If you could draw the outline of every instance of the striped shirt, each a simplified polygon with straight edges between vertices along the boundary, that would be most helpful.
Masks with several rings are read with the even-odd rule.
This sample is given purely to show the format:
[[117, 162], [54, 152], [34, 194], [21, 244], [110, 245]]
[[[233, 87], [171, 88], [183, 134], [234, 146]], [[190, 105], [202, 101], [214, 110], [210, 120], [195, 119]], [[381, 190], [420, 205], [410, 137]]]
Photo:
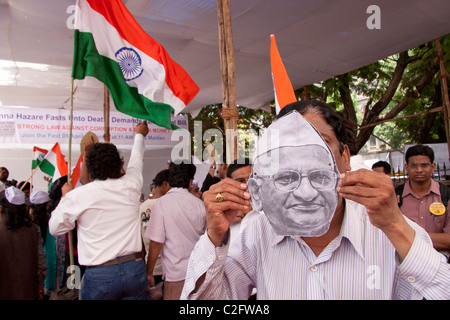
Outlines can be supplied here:
[[[185, 284], [181, 299], [248, 299], [252, 289], [257, 287], [257, 299], [290, 299], [423, 299], [450, 299], [450, 269], [443, 256], [433, 249], [430, 238], [424, 230], [412, 221], [407, 220], [415, 230], [415, 237], [411, 248], [402, 262], [398, 256], [393, 246], [381, 230], [372, 225], [363, 206], [347, 200], [345, 212], [340, 234], [317, 257], [302, 239], [276, 235], [270, 225], [265, 215], [260, 215], [242, 231], [240, 255], [227, 257], [228, 245], [216, 249], [205, 233], [196, 245], [190, 260]], [[206, 273], [205, 280], [196, 293], [192, 293], [197, 280]]]

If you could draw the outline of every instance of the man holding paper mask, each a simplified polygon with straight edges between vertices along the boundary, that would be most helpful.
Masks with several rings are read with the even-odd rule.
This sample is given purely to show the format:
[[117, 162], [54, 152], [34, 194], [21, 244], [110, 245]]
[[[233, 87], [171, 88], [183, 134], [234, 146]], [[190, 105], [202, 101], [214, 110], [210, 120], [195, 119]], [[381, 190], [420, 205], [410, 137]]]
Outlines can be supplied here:
[[[368, 170], [350, 171], [350, 154], [348, 146], [352, 141], [344, 119], [329, 106], [318, 101], [300, 101], [284, 107], [275, 122], [268, 128], [259, 142], [254, 157], [252, 176], [247, 185], [226, 179], [213, 186], [203, 195], [207, 209], [208, 231], [200, 240], [192, 254], [182, 298], [195, 299], [247, 299], [254, 287], [258, 290], [258, 299], [423, 299], [449, 299], [450, 270], [444, 258], [432, 248], [430, 239], [424, 230], [404, 217], [398, 207], [391, 179], [385, 175]], [[264, 212], [242, 231], [240, 255], [227, 258], [229, 225], [237, 211], [249, 205], [250, 193], [253, 208]]]

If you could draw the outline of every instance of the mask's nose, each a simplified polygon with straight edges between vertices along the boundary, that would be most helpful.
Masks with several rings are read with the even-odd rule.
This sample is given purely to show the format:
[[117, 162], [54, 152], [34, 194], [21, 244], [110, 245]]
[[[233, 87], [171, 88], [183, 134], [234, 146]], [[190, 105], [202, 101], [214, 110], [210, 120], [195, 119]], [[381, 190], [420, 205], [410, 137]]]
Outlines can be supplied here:
[[296, 198], [300, 198], [306, 202], [311, 201], [318, 196], [319, 192], [315, 189], [312, 186], [308, 178], [302, 176], [299, 187], [295, 190], [293, 191]]

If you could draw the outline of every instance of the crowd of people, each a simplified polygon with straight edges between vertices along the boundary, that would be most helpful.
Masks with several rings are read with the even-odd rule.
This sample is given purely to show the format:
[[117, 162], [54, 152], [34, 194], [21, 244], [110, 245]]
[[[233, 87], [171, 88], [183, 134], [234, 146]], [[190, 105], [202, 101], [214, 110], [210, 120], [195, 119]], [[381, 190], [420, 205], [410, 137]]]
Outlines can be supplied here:
[[[371, 169], [352, 170], [350, 163], [353, 136], [345, 119], [328, 105], [318, 101], [306, 100], [287, 105], [261, 138], [252, 159], [237, 159], [231, 164], [211, 164], [210, 171], [201, 185], [194, 178], [197, 168], [186, 159], [174, 159], [153, 178], [149, 198], [142, 199], [143, 171], [147, 165], [143, 160], [148, 129], [145, 120], [137, 125], [130, 159], [125, 169], [123, 157], [113, 144], [97, 142], [87, 146], [80, 179], [83, 185], [74, 189], [66, 176], [52, 183], [48, 191], [34, 191], [27, 185], [8, 185], [7, 168], [0, 168], [0, 299], [78, 299], [85, 300], [108, 299], [170, 300], [191, 299], [450, 299], [450, 216], [447, 209], [450, 194], [447, 186], [431, 179], [435, 166], [433, 149], [422, 145], [410, 147], [404, 157], [409, 180], [402, 186], [395, 187], [390, 176], [389, 164], [380, 162]], [[73, 253], [80, 283], [70, 287], [71, 274], [65, 271], [70, 264], [70, 243], [74, 244]], [[279, 138], [278, 143], [270, 143], [272, 134]]]

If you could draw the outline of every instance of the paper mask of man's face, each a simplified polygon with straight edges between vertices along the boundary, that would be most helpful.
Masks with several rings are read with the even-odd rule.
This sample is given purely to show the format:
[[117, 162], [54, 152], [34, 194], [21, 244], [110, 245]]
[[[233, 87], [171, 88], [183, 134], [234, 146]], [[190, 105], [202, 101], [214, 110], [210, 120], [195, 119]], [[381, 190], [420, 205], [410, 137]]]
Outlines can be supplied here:
[[[254, 159], [252, 177], [249, 183], [249, 191], [252, 196], [252, 205], [254, 209], [264, 212], [277, 235], [319, 237], [328, 231], [338, 200], [336, 189], [339, 174], [332, 153], [318, 132], [296, 111], [281, 118], [272, 124], [260, 140]], [[268, 142], [269, 136], [275, 129], [280, 140], [278, 146], [274, 145], [268, 148], [262, 145]], [[261, 149], [263, 153], [258, 153]]]

